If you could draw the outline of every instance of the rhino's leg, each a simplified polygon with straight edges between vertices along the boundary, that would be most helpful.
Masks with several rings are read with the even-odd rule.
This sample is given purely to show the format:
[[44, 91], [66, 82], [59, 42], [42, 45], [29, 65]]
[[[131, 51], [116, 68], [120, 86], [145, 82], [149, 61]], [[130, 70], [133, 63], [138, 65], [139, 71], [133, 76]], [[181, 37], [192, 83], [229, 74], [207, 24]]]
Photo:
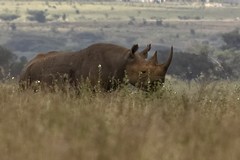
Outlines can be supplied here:
[[68, 76], [69, 78], [69, 82], [72, 87], [77, 88], [77, 84], [78, 86], [77, 81], [75, 71], [71, 69], [69, 72], [69, 76]]

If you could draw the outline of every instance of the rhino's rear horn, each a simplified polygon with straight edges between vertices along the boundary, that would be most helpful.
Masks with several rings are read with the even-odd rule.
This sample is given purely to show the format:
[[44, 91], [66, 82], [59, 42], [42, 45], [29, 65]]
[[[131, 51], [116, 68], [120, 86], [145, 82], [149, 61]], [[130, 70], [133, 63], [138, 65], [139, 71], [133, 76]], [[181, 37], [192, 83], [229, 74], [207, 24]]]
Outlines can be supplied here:
[[152, 50], [151, 49], [151, 44], [148, 44], [146, 48], [141, 52], [139, 53], [141, 57], [145, 58], [146, 59], [148, 55], [148, 51]]

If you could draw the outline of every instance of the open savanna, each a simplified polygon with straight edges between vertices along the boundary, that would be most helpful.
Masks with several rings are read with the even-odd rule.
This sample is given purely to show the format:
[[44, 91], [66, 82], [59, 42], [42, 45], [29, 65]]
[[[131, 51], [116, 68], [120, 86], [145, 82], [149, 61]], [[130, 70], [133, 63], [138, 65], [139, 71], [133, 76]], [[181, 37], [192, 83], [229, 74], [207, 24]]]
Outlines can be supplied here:
[[60, 160], [73, 159], [102, 160], [204, 160], [238, 160], [240, 156], [239, 150], [240, 146], [240, 88], [239, 81], [233, 82], [229, 81], [205, 82], [192, 82], [189, 84], [179, 81], [172, 80], [167, 82], [163, 88], [154, 93], [147, 93], [123, 87], [122, 89], [109, 93], [93, 93], [83, 88], [77, 96], [72, 91], [66, 92], [54, 92], [56, 93], [26, 91], [22, 92], [18, 91], [18, 85], [14, 82], [0, 83], [0, 159], [3, 160]]

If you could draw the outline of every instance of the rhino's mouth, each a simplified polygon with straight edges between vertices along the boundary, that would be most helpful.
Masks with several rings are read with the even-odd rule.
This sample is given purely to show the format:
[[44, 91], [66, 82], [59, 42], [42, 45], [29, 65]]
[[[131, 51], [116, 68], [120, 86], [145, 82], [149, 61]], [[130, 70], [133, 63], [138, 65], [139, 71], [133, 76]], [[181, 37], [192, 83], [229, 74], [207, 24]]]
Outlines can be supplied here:
[[161, 80], [152, 81], [149, 85], [148, 88], [148, 90], [152, 91], [156, 91], [160, 86], [161, 88], [164, 82], [165, 81], [161, 79]]
[[164, 80], [162, 79], [158, 80], [150, 81], [143, 81], [139, 83], [138, 83], [134, 85], [141, 89], [145, 91], [151, 91], [149, 92], [154, 91], [155, 91], [160, 88], [161, 88], [162, 84], [163, 86]]

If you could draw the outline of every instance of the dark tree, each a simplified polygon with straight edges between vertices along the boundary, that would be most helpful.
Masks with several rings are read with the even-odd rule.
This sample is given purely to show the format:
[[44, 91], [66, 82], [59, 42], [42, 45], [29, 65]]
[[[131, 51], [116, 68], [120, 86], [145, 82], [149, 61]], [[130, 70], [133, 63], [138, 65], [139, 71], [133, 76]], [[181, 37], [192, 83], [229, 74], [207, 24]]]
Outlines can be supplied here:
[[17, 56], [11, 52], [11, 51], [0, 45], [0, 80], [2, 80], [6, 78], [6, 74], [7, 74], [10, 68], [9, 68], [12, 63], [17, 59]]
[[223, 47], [223, 49], [235, 49], [240, 50], [240, 35], [239, 31], [240, 33], [239, 29], [236, 29], [228, 33], [223, 34], [222, 37], [225, 43], [226, 43]]
[[17, 29], [17, 27], [15, 23], [11, 23], [13, 24], [10, 24], [10, 27], [12, 31], [18, 30]]
[[[198, 54], [182, 52], [175, 52], [174, 55], [172, 63], [169, 69], [168, 74], [175, 76], [181, 79], [188, 80], [192, 80], [197, 79], [202, 76], [206, 79], [226, 79], [232, 76], [232, 72], [231, 68], [230, 68], [220, 61], [211, 57], [208, 56], [208, 54]], [[167, 58], [167, 54], [159, 54], [159, 61], [163, 61]]]
[[62, 16], [63, 21], [66, 21], [66, 15], [65, 12]]
[[17, 58], [17, 56], [11, 52], [11, 51], [4, 47], [0, 45], [0, 66], [4, 66], [4, 67], [9, 65], [10, 63], [14, 62]]
[[20, 57], [19, 61], [17, 61], [11, 64], [10, 69], [11, 76], [15, 76], [14, 77], [19, 75], [24, 66], [27, 62], [27, 58], [25, 56], [21, 56], [23, 57]]
[[0, 14], [0, 19], [6, 21], [12, 21], [20, 17], [19, 15], [13, 14], [2, 14], [1, 16]]
[[44, 11], [30, 10], [29, 12], [28, 10], [28, 15], [29, 13], [30, 17], [27, 18], [32, 21], [36, 21], [40, 23], [45, 23], [46, 21], [46, 16]]

